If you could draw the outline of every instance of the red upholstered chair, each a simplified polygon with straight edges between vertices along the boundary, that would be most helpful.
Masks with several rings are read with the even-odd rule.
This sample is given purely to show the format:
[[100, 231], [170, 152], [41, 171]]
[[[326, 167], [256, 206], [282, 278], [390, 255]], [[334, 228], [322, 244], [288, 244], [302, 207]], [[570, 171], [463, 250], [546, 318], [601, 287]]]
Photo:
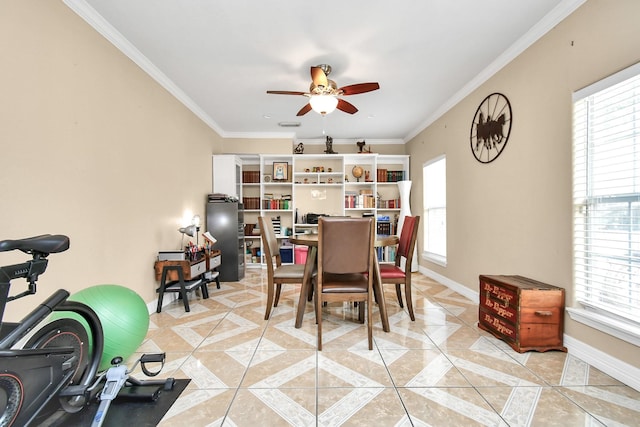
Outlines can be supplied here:
[[[269, 320], [272, 304], [275, 308], [279, 301], [282, 283], [302, 284], [304, 273], [304, 264], [282, 265], [278, 241], [276, 237], [271, 219], [267, 217], [258, 217], [263, 245], [261, 249], [264, 253], [267, 266], [268, 280], [267, 304], [264, 319]], [[274, 298], [274, 290], [275, 292], [275, 301]]]
[[319, 232], [318, 241], [318, 272], [315, 281], [316, 288], [315, 297], [318, 334], [318, 350], [322, 350], [322, 311], [323, 303], [337, 301], [359, 302], [359, 320], [364, 322], [364, 310], [366, 305], [369, 350], [373, 350], [372, 339], [372, 281], [375, 263], [374, 258], [374, 249], [375, 235], [373, 218], [320, 217], [318, 227]]
[[[382, 284], [395, 284], [398, 301], [400, 306], [404, 307], [402, 299], [402, 294], [401, 285], [404, 284], [407, 308], [412, 321], [416, 321], [412, 303], [411, 282], [411, 271], [413, 254], [416, 244], [420, 216], [405, 216], [397, 250], [395, 264], [380, 264], [380, 274]], [[401, 267], [401, 261], [402, 257], [406, 259], [404, 270]]]

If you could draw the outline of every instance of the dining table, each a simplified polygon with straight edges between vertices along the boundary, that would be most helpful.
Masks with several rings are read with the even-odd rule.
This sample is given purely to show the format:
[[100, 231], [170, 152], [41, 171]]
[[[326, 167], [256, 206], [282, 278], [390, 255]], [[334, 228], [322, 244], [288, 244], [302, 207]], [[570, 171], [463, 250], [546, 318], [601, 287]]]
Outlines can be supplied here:
[[[306, 305], [307, 298], [313, 285], [312, 280], [313, 273], [317, 267], [318, 234], [310, 233], [305, 234], [297, 234], [290, 237], [289, 241], [295, 245], [302, 245], [308, 247], [308, 251], [304, 271], [303, 281], [301, 287], [296, 317], [295, 328], [301, 328]], [[379, 307], [379, 311], [384, 332], [390, 332], [390, 326], [386, 309], [377, 253], [374, 253], [374, 270], [373, 289], [375, 297]], [[373, 250], [379, 247], [390, 246], [398, 244], [399, 240], [398, 236], [394, 235], [376, 235], [375, 242]]]

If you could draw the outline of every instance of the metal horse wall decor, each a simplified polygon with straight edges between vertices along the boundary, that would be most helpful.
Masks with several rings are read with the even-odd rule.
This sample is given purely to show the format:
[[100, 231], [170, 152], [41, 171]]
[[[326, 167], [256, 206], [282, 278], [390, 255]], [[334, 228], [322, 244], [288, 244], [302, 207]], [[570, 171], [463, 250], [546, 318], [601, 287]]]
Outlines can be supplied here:
[[477, 109], [471, 126], [470, 137], [471, 149], [476, 159], [482, 163], [489, 163], [498, 157], [506, 145], [509, 137], [512, 124], [512, 112], [509, 100], [503, 95], [499, 93], [493, 93], [485, 98]]

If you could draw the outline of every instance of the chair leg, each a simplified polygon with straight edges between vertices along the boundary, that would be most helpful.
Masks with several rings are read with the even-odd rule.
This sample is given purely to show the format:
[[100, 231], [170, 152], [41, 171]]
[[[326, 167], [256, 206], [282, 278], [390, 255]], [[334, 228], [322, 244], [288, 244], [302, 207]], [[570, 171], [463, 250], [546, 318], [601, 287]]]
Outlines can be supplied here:
[[266, 308], [264, 320], [268, 320], [270, 316], [272, 306], [274, 297], [274, 283], [270, 283], [266, 286], [268, 286], [267, 299], [266, 304]]
[[318, 351], [322, 351], [322, 301], [321, 297], [316, 294], [315, 296], [316, 302], [316, 312], [317, 334], [317, 345]]
[[314, 293], [314, 289], [312, 284], [311, 283], [308, 290], [307, 301], [310, 302], [313, 300]]
[[396, 293], [399, 304], [401, 308], [404, 308], [402, 297], [401, 284], [396, 284]]
[[369, 350], [373, 350], [373, 346], [372, 343], [373, 339], [372, 322], [372, 299], [370, 294], [369, 293], [368, 299], [366, 303], [367, 309], [367, 322], [368, 336], [368, 340]]
[[413, 308], [412, 300], [411, 283], [412, 282], [406, 282], [405, 285], [405, 296], [407, 303], [407, 308], [409, 312], [410, 317], [412, 321], [415, 321], [415, 316]]
[[281, 283], [277, 283], [276, 286], [275, 298], [274, 303], [274, 307], [277, 307], [280, 297], [282, 284]]

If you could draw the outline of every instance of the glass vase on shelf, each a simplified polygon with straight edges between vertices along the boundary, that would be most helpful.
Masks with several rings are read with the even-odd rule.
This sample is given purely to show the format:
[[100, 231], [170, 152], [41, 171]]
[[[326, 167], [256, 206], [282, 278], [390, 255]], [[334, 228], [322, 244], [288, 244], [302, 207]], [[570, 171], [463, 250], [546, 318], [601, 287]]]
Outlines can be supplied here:
[[[405, 216], [411, 216], [410, 195], [412, 181], [409, 180], [397, 181], [399, 191], [400, 205], [400, 210], [397, 229], [397, 234], [399, 238], [401, 234]], [[417, 272], [418, 270], [417, 251], [414, 249], [412, 260], [412, 272]], [[404, 268], [404, 258], [401, 262], [401, 268]]]

